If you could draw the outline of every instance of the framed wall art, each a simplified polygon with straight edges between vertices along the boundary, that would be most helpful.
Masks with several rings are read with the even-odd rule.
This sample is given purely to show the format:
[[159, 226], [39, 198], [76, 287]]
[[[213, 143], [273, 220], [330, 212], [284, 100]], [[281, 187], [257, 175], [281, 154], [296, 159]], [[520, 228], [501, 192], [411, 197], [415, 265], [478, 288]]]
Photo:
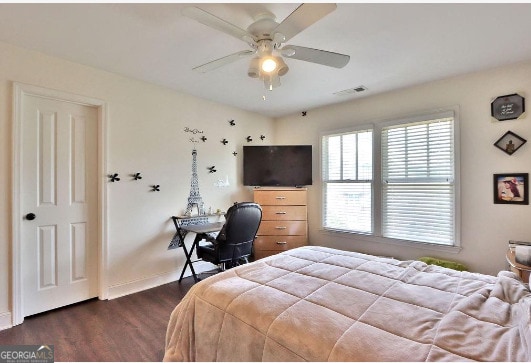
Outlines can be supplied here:
[[517, 151], [517, 150], [528, 141], [518, 135], [508, 130], [502, 137], [497, 140], [493, 145], [510, 155]]
[[494, 198], [494, 204], [517, 204], [528, 205], [529, 203], [528, 188], [529, 190], [528, 181], [528, 173], [511, 173], [507, 174], [493, 174]]
[[521, 116], [525, 111], [525, 99], [521, 96], [515, 93], [515, 94], [500, 96], [495, 99], [491, 103], [491, 116], [499, 121], [514, 120]]

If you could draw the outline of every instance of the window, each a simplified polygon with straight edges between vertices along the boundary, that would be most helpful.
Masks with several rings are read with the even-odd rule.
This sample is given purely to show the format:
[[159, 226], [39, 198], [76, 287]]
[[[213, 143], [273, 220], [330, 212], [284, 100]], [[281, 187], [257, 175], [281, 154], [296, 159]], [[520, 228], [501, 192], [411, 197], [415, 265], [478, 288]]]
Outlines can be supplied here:
[[373, 133], [371, 129], [341, 134], [329, 135], [323, 138], [323, 180], [325, 204], [324, 217], [324, 228], [368, 233], [372, 233], [372, 195], [373, 186], [372, 143]]
[[325, 229], [367, 234], [390, 239], [454, 246], [458, 244], [456, 220], [457, 201], [456, 196], [456, 183], [455, 120], [453, 111], [434, 115], [376, 124], [372, 128], [322, 135], [323, 225]]

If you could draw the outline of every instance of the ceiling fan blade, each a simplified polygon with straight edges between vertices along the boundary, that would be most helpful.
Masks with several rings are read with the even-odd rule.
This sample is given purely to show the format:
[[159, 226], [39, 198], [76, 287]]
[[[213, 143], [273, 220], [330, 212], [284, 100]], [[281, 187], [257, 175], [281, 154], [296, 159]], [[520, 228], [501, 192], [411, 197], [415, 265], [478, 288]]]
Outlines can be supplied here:
[[205, 25], [247, 42], [254, 40], [251, 34], [235, 25], [228, 22], [208, 12], [197, 7], [191, 6], [183, 8], [181, 13], [185, 16], [195, 20]]
[[311, 25], [336, 9], [337, 5], [333, 3], [306, 3], [301, 5], [296, 9], [273, 30], [272, 34], [280, 33], [285, 37], [283, 42], [287, 41]]
[[199, 66], [192, 69], [201, 73], [205, 73], [223, 66], [231, 63], [245, 57], [255, 54], [255, 51], [249, 50], [244, 50], [215, 60]]
[[341, 68], [345, 66], [350, 61], [350, 56], [342, 54], [327, 51], [304, 47], [291, 45], [286, 45], [281, 50], [281, 54], [288, 58], [301, 60], [309, 62], [316, 63], [328, 66], [337, 68]]

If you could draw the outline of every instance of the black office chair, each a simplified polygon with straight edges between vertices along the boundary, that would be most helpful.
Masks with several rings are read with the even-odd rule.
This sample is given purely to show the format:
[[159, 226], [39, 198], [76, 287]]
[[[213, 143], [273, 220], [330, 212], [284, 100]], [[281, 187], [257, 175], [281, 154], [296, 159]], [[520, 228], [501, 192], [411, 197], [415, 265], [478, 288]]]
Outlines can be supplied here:
[[230, 207], [225, 216], [226, 222], [216, 238], [207, 238], [208, 244], [204, 245], [199, 244], [197, 247], [197, 257], [219, 266], [220, 271], [248, 262], [248, 257], [252, 254], [253, 243], [261, 221], [262, 215], [262, 210], [259, 204], [249, 202], [236, 203]]

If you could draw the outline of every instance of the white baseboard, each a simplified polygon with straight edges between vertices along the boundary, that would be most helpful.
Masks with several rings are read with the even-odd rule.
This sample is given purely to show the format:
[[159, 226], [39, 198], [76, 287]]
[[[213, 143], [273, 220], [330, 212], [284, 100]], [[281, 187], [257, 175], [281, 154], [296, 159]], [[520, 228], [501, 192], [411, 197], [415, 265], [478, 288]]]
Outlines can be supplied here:
[[3, 312], [5, 313], [0, 313], [0, 330], [3, 330], [8, 329], [12, 327], [12, 316], [11, 312]]
[[[115, 285], [109, 287], [108, 294], [108, 298], [109, 300], [124, 296], [152, 288], [178, 280], [181, 274], [181, 270], [170, 272], [137, 280]], [[211, 263], [201, 261], [194, 264], [194, 270], [198, 273], [212, 270], [214, 267]], [[188, 267], [184, 277], [191, 276], [191, 272]]]

